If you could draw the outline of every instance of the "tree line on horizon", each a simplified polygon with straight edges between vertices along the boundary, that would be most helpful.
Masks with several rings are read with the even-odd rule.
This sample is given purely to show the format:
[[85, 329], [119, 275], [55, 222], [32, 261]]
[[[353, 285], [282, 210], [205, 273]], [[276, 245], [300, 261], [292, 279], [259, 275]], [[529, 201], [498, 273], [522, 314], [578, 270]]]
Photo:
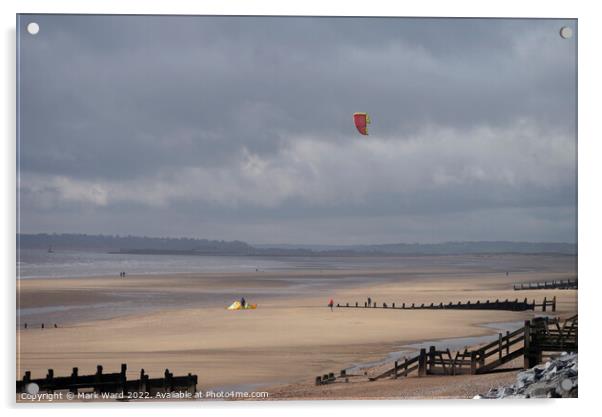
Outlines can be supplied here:
[[102, 250], [111, 252], [130, 253], [172, 253], [191, 254], [276, 255], [290, 256], [301, 255], [305, 256], [318, 255], [428, 255], [496, 253], [554, 253], [576, 255], [577, 251], [577, 244], [558, 242], [463, 241], [436, 243], [408, 243], [357, 245], [296, 245], [291, 244], [273, 245], [254, 245], [238, 240], [231, 241], [190, 238], [179, 238], [111, 235], [40, 233], [38, 234], [17, 234], [17, 243], [19, 249], [39, 249]]

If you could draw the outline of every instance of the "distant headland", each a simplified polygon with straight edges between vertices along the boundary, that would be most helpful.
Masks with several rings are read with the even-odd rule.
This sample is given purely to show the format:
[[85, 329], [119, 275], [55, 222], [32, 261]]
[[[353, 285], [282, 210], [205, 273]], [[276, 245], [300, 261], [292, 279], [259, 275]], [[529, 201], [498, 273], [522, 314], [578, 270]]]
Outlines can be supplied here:
[[525, 254], [550, 254], [577, 255], [577, 245], [572, 243], [556, 242], [473, 241], [432, 243], [400, 243], [356, 245], [252, 244], [236, 240], [232, 241], [189, 238], [150, 237], [62, 233], [58, 234], [38, 233], [40, 234], [17, 234], [17, 243], [19, 249], [47, 249], [51, 246], [55, 250], [100, 250], [112, 253], [145, 254], [217, 255], [232, 256], [389, 256], [414, 255], [500, 254], [504, 253]]

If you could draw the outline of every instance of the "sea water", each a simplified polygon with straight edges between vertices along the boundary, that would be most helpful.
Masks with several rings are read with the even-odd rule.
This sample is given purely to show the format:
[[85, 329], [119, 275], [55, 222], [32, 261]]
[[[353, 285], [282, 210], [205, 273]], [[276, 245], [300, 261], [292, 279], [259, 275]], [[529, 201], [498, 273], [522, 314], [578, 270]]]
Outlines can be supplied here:
[[475, 270], [497, 272], [525, 272], [553, 268], [559, 263], [566, 264], [566, 257], [556, 257], [552, 255], [536, 255], [539, 259], [534, 263], [532, 255], [459, 255], [437, 256], [252, 256], [213, 256], [162, 254], [127, 254], [96, 251], [56, 250], [52, 252], [36, 249], [23, 249], [17, 251], [17, 277], [22, 279], [33, 278], [59, 278], [105, 276], [119, 276], [120, 271], [132, 275], [158, 275], [171, 273], [234, 272], [247, 272], [273, 270], [306, 270], [375, 269], [422, 268], [426, 266], [434, 268], [449, 268], [457, 270]]

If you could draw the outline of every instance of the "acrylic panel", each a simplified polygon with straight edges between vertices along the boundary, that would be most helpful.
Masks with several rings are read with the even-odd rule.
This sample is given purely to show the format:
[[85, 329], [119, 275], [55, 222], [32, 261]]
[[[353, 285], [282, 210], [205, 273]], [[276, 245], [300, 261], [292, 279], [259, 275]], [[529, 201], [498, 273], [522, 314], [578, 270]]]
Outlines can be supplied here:
[[17, 402], [148, 401], [511, 398], [577, 397], [577, 19], [100, 15], [22, 14], [17, 16]]

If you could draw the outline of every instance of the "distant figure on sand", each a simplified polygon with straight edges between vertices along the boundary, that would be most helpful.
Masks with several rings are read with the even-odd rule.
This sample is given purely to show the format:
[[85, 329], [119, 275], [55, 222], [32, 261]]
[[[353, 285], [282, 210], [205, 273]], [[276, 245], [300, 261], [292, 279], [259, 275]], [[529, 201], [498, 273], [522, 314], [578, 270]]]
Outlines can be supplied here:
[[331, 311], [333, 311], [334, 301], [333, 299], [330, 299], [328, 305], [331, 309]]
[[246, 307], [246, 301], [244, 297], [242, 297], [240, 301], [241, 306], [244, 308]]
[[370, 296], [369, 298], [368, 296], [367, 300], [368, 306], [371, 306], [371, 301], [372, 301]]

